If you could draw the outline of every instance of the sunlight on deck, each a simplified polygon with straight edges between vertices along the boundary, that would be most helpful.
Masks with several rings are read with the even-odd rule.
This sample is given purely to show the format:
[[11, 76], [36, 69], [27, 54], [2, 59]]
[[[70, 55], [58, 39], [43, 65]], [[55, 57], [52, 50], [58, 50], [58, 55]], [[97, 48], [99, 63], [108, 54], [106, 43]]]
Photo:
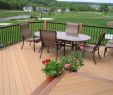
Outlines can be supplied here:
[[[55, 59], [55, 56], [54, 49], [51, 50], [49, 54], [48, 55], [46, 48], [44, 51], [42, 55], [42, 59], [39, 59], [40, 52], [39, 54], [38, 50], [40, 49], [40, 44], [37, 44], [36, 48], [36, 52], [33, 51], [33, 49], [32, 45], [29, 45], [29, 43], [25, 43], [25, 45], [23, 49], [21, 51], [21, 44], [23, 43], [17, 43], [17, 44], [10, 46], [0, 50], [0, 95], [29, 95], [45, 80], [45, 76], [42, 72], [41, 69], [43, 66], [41, 63], [42, 60], [46, 58], [50, 58]], [[97, 55], [96, 57], [97, 65], [95, 65], [90, 54], [86, 54], [85, 57], [85, 61], [84, 63], [85, 65], [79, 69], [78, 73], [82, 73], [83, 75], [79, 76], [80, 79], [85, 75], [84, 74], [88, 76], [89, 77], [94, 77], [109, 80], [107, 81], [112, 81], [111, 83], [113, 86], [113, 54], [113, 49], [107, 51], [105, 59], [103, 56], [104, 49], [105, 48], [101, 47], [101, 53], [102, 59], [100, 60]], [[82, 84], [79, 79], [78, 79], [74, 81], [73, 78], [69, 80], [70, 84], [69, 85], [76, 82], [80, 84]], [[68, 91], [68, 88], [65, 92], [65, 88], [62, 93], [63, 94], [60, 94], [61, 90], [58, 94], [58, 91], [56, 95], [69, 95], [67, 94], [64, 94], [70, 92], [71, 90]], [[63, 49], [59, 51], [59, 56], [62, 56], [63, 54]], [[69, 53], [71, 50], [72, 49], [66, 48], [66, 52]], [[64, 84], [68, 82], [63, 79], [61, 80], [63, 84]], [[50, 94], [51, 95], [55, 95], [51, 93], [55, 93], [54, 90], [55, 88], [54, 87], [52, 91]], [[95, 85], [99, 82], [95, 80], [93, 82]], [[68, 74], [66, 77], [65, 75], [65, 79], [67, 79], [69, 78]], [[111, 91], [112, 94], [107, 94], [109, 95], [113, 95], [113, 90]], [[73, 88], [76, 88], [76, 84], [75, 87], [73, 84]], [[88, 95], [86, 94], [79, 94], [82, 95]], [[111, 88], [113, 89], [113, 87], [112, 85]], [[73, 94], [69, 94], [70, 95], [72, 95]], [[103, 86], [104, 88], [104, 83]], [[97, 89], [99, 88], [94, 88]], [[85, 93], [85, 90], [84, 91]]]

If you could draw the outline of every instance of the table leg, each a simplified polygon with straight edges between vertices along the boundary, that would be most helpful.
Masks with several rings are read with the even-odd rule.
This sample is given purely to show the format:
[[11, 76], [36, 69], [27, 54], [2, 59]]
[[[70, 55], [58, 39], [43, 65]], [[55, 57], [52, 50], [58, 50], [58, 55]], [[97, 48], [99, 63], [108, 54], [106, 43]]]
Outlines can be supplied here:
[[64, 57], [65, 55], [65, 40], [64, 42]]

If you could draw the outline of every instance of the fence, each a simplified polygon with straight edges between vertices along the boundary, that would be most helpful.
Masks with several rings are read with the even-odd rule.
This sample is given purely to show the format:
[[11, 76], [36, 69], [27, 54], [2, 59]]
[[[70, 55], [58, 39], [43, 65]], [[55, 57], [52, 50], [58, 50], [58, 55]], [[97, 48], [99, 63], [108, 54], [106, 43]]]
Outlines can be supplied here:
[[[19, 25], [12, 25], [10, 26], [1, 27], [0, 30], [0, 46], [1, 48], [7, 46], [18, 42], [21, 41], [21, 36], [20, 29]], [[41, 22], [29, 22], [29, 28], [32, 32], [34, 35], [34, 32], [38, 31], [38, 29], [42, 29], [42, 28], [55, 30], [58, 31], [63, 31], [63, 32], [65, 31], [66, 23], [59, 23], [53, 22], [49, 22], [45, 21], [47, 22], [39, 21]], [[89, 42], [94, 44], [94, 42], [95, 44], [97, 40], [99, 35], [103, 32], [105, 32], [109, 34], [113, 34], [113, 28], [104, 27], [94, 26], [83, 25], [82, 33], [86, 34], [90, 36], [91, 36], [91, 40]], [[101, 43], [104, 45], [106, 44], [107, 40], [105, 40]]]
[[[0, 48], [13, 44], [18, 42], [21, 41], [21, 34], [19, 25], [12, 25], [10, 26], [1, 27], [0, 30]], [[35, 31], [38, 31], [39, 28], [43, 28], [43, 22], [29, 22], [29, 27], [33, 34], [34, 34]]]

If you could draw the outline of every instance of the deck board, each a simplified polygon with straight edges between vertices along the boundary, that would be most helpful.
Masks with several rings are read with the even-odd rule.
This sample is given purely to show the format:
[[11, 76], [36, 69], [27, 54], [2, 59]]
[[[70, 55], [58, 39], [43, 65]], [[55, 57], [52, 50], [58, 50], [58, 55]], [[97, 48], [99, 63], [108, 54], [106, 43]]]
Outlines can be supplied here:
[[17, 86], [18, 94], [21, 95], [26, 95], [24, 89], [21, 78], [19, 70], [16, 59], [15, 58], [15, 54], [14, 49], [15, 49], [13, 45], [10, 49], [11, 56], [12, 62], [11, 63], [13, 67], [15, 75], [15, 78]]
[[78, 74], [77, 75], [75, 74], [75, 75], [68, 78], [72, 81], [71, 82], [66, 79], [69, 76], [65, 75], [66, 78], [63, 78], [62, 79], [52, 90], [49, 94], [50, 95], [95, 95], [99, 94], [106, 95], [103, 93], [108, 93], [110, 92], [108, 91], [112, 91], [109, 93], [112, 93], [112, 94], [108, 94], [111, 95], [113, 94], [113, 87], [113, 83], [110, 83], [106, 81], [96, 79], [90, 78], [85, 77]]
[[[17, 50], [16, 52], [14, 48], [15, 55], [15, 59], [17, 63], [18, 68], [22, 82], [26, 95], [28, 95], [31, 91], [31, 87], [28, 81], [29, 79], [30, 78], [26, 76], [28, 75], [32, 75], [28, 72], [27, 68], [26, 63], [22, 57], [18, 52]], [[32, 84], [32, 79], [31, 82]], [[32, 78], [32, 77], [31, 76], [31, 78]]]
[[3, 95], [3, 88], [4, 90], [3, 83], [3, 60], [2, 56], [3, 58], [2, 54], [3, 56], [3, 51], [1, 49], [0, 54], [0, 95]]
[[18, 95], [17, 87], [15, 79], [14, 71], [12, 66], [11, 61], [9, 50], [7, 50], [7, 59], [8, 69], [9, 75], [10, 85], [11, 95]]
[[[41, 69], [43, 66], [44, 65], [40, 62], [44, 59], [48, 58], [55, 59], [55, 55], [54, 50], [51, 50], [49, 54], [48, 54], [46, 48], [44, 51], [41, 59], [39, 59], [40, 52], [39, 54], [38, 50], [40, 49], [40, 45], [39, 43], [36, 47], [36, 52], [33, 51], [33, 47], [27, 43], [25, 43], [24, 47], [21, 51], [21, 45], [22, 43], [21, 42], [14, 45], [12, 45], [0, 50], [0, 95], [30, 95], [36, 88], [40, 86], [41, 83], [45, 80], [45, 76]], [[106, 52], [106, 57], [103, 57], [103, 55], [104, 47], [101, 47], [100, 51], [102, 58], [101, 60], [96, 56], [97, 65], [95, 65], [92, 59], [92, 57], [91, 55], [86, 53], [84, 63], [85, 65], [79, 69], [78, 73], [82, 74], [78, 77], [74, 77], [77, 75], [69, 74], [68, 74], [61, 79], [56, 86], [57, 88], [54, 87], [49, 94], [52, 95], [75, 95], [75, 89], [72, 88], [76, 88], [76, 91], [77, 95], [113, 95], [113, 88], [112, 84], [113, 78], [113, 50], [108, 50], [107, 54]], [[68, 53], [72, 50], [70, 48], [66, 48], [66, 53]], [[61, 49], [58, 56], [62, 56], [63, 52]], [[93, 91], [92, 89], [96, 89], [96, 85], [98, 88], [98, 89]], [[108, 82], [103, 82], [104, 80], [108, 80]], [[97, 78], [92, 79], [90, 78], [95, 77]], [[102, 81], [99, 80], [102, 79]], [[72, 85], [75, 84], [77, 85]], [[90, 90], [89, 88], [90, 85]], [[71, 84], [71, 88], [70, 86]]]
[[8, 63], [7, 56], [8, 58], [7, 54], [7, 50], [3, 50], [3, 62], [2, 60], [3, 64], [3, 83], [4, 91], [4, 95], [11, 95], [10, 86], [10, 82], [8, 69], [8, 65], [7, 61]]

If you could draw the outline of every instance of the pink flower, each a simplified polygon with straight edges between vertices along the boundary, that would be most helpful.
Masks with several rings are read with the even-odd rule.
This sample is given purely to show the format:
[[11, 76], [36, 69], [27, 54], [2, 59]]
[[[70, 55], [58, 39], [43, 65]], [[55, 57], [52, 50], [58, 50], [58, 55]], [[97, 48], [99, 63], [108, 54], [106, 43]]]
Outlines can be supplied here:
[[64, 66], [65, 68], [69, 68], [71, 64], [65, 64]]
[[80, 48], [82, 51], [84, 48], [84, 46], [81, 45]]

